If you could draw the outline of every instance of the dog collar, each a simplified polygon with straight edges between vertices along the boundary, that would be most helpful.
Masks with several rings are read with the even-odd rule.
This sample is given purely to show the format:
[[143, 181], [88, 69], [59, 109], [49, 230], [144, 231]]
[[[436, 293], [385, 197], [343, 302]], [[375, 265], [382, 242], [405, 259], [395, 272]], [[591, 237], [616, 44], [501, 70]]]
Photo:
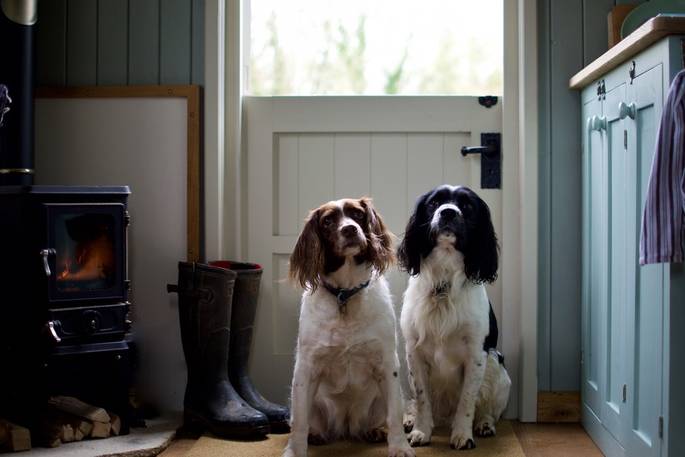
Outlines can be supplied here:
[[442, 281], [435, 285], [432, 291], [432, 295], [435, 296], [443, 295], [447, 295], [449, 291], [451, 288], [451, 283], [447, 281]]
[[331, 285], [324, 281], [323, 285], [330, 293], [336, 297], [340, 313], [345, 315], [347, 308], [347, 302], [357, 293], [365, 288], [369, 285], [371, 280], [369, 279], [364, 283], [352, 288], [338, 288]]

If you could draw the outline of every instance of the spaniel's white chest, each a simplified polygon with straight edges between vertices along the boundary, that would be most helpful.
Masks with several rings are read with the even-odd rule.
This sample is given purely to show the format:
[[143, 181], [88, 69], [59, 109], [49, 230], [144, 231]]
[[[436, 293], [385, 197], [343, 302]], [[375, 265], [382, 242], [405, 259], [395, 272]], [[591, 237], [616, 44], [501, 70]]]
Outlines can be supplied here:
[[470, 355], [468, 348], [463, 342], [473, 337], [465, 326], [455, 330], [444, 339], [439, 338], [437, 335], [427, 335], [426, 339], [417, 348], [417, 350], [430, 367], [431, 374], [438, 378], [444, 378], [453, 379], [462, 372], [462, 368], [466, 360]]
[[382, 377], [381, 367], [383, 360], [383, 347], [381, 342], [376, 339], [351, 345], [344, 345], [323, 347], [315, 352], [313, 362], [318, 368], [319, 379], [322, 387], [332, 393], [342, 393], [349, 390], [363, 389], [371, 382], [379, 382]]

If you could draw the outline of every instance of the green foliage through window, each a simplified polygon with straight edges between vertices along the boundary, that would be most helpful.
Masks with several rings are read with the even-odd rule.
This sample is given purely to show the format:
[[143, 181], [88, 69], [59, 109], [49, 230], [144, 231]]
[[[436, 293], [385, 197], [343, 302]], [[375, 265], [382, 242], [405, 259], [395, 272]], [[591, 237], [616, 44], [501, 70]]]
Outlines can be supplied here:
[[252, 0], [250, 5], [251, 31], [248, 93], [252, 95], [367, 95], [394, 94], [500, 95], [502, 91], [502, 0], [423, 0], [419, 2], [379, 0], [349, 0], [344, 2], [329, 0]]

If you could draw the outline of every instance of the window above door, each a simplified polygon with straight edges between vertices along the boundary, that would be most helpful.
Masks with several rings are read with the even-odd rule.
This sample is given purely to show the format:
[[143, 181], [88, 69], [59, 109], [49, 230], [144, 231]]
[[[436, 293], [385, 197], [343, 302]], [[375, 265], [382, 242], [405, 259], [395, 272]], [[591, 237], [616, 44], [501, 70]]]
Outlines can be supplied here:
[[503, 0], [424, 0], [420, 1], [398, 0], [290, 0], [245, 0], [248, 13], [249, 35], [245, 48], [248, 65], [246, 94], [259, 96], [316, 95], [501, 95], [503, 74]]

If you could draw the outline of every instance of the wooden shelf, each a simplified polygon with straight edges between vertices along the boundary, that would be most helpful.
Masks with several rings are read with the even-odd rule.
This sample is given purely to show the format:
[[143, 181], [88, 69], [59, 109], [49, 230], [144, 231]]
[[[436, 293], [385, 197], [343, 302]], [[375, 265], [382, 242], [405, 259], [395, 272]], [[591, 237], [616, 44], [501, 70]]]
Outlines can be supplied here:
[[665, 36], [677, 34], [685, 34], [685, 17], [669, 16], [658, 16], [649, 20], [617, 44], [573, 76], [569, 82], [569, 88], [574, 89], [581, 89], [590, 84], [600, 76], [611, 70]]

